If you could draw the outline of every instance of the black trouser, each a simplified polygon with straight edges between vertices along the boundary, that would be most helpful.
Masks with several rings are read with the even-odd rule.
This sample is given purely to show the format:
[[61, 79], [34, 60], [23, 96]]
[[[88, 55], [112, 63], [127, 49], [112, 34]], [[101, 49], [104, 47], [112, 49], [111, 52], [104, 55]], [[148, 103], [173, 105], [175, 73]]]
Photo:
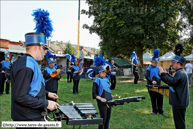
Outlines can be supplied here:
[[111, 84], [111, 88], [109, 89], [114, 90], [115, 89], [116, 83], [116, 75], [110, 75]]
[[77, 92], [78, 94], [78, 90], [79, 80], [73, 80], [73, 93]]
[[[4, 84], [6, 79], [5, 74], [6, 73], [1, 73], [0, 76], [0, 94], [3, 94], [4, 90]], [[9, 88], [10, 86], [8, 85], [10, 84], [6, 82], [6, 93], [9, 93]]]
[[173, 115], [175, 126], [176, 129], [185, 129], [185, 116], [186, 108], [179, 109], [179, 108], [172, 107], [173, 113]]
[[134, 80], [134, 84], [137, 84], [138, 79], [139, 81], [139, 76], [137, 72], [133, 72], [134, 76], [135, 76]]
[[[72, 73], [71, 72], [67, 72], [67, 82], [70, 82], [71, 82], [72, 78]], [[69, 80], [70, 77], [70, 81]]]
[[159, 93], [152, 91], [151, 92], [148, 88], [148, 90], [151, 100], [153, 112], [155, 113], [159, 112], [159, 114], [162, 114], [163, 112], [162, 108], [163, 110], [163, 95], [159, 94]]
[[109, 108], [105, 105], [103, 106], [98, 106], [100, 114], [100, 117], [103, 118], [103, 124], [99, 124], [98, 129], [108, 129], [109, 128], [109, 124], [111, 113], [111, 106], [109, 106]]

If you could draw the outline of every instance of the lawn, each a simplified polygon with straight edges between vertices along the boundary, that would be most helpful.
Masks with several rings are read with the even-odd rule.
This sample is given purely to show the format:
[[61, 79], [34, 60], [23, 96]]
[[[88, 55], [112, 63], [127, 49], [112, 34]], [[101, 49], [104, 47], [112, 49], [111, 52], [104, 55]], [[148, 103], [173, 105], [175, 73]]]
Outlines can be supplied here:
[[[146, 81], [139, 81], [140, 84], [134, 85], [132, 81], [119, 81], [116, 85], [116, 90], [112, 90], [112, 94], [120, 96], [121, 98], [133, 96], [142, 96], [146, 98], [145, 100], [141, 100], [140, 102], [136, 102], [126, 103], [123, 105], [113, 106], [110, 123], [110, 129], [155, 129], [159, 128], [168, 129], [175, 129], [172, 112], [172, 108], [169, 104], [169, 99], [164, 96], [163, 108], [164, 112], [167, 116], [158, 115], [154, 116], [150, 115], [151, 113], [151, 104], [149, 95], [146, 86]], [[72, 94], [73, 83], [67, 83], [66, 79], [66, 75], [64, 75], [59, 82], [59, 87], [58, 94], [59, 98], [70, 102], [72, 101], [75, 103], [92, 103], [97, 110], [98, 111], [96, 100], [92, 99], [92, 85], [93, 81], [89, 79], [85, 78], [80, 80], [79, 89], [79, 94]], [[11, 95], [3, 94], [0, 98], [0, 122], [5, 121], [12, 121], [11, 116]], [[190, 104], [186, 111], [186, 129], [193, 129], [193, 87], [190, 87]], [[84, 129], [97, 129], [98, 125], [82, 125], [81, 128]], [[64, 120], [62, 123], [62, 128], [68, 129], [72, 129], [74, 126], [68, 126]], [[62, 101], [58, 101], [59, 104], [66, 104]], [[80, 126], [76, 126], [73, 128], [78, 129]], [[52, 112], [51, 114], [48, 116], [52, 116]], [[97, 117], [101, 117], [98, 114]]]

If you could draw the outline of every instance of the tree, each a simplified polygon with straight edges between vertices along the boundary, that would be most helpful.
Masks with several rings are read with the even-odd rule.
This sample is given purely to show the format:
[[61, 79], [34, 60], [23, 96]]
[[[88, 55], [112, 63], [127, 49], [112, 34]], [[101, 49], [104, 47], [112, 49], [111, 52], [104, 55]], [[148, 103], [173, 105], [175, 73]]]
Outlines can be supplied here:
[[82, 9], [82, 14], [86, 14], [89, 17], [94, 16], [93, 25], [89, 26], [86, 24], [83, 25], [83, 28], [89, 29], [90, 33], [97, 33], [100, 37], [102, 41], [99, 44], [103, 53], [107, 54], [107, 56], [112, 56], [116, 57], [118, 56], [125, 57], [129, 58], [135, 48], [141, 62], [143, 62], [143, 52], [147, 49], [153, 50], [157, 48], [166, 49], [173, 49], [174, 44], [176, 44], [180, 38], [178, 33], [182, 28], [178, 19], [179, 13], [179, 9], [181, 8], [183, 0], [157, 0], [153, 1], [145, 0], [113, 0], [105, 1], [107, 0], [102, 1], [96, 0], [87, 0], [89, 7], [88, 11]]
[[76, 55], [76, 52], [74, 48], [73, 48], [71, 43], [70, 42], [69, 40], [66, 44], [66, 49], [64, 51], [65, 54], [69, 53], [75, 55]]
[[183, 27], [184, 25], [184, 29], [182, 31], [182, 35], [185, 35], [186, 37], [182, 39], [182, 41], [185, 47], [184, 56], [185, 56], [189, 55], [192, 51], [193, 47], [192, 49], [193, 43], [193, 1], [189, 0], [184, 0], [182, 4], [183, 4], [183, 6], [181, 10], [181, 20], [180, 18], [182, 25]]
[[102, 54], [100, 49], [96, 49], [95, 52], [95, 54], [99, 55]]

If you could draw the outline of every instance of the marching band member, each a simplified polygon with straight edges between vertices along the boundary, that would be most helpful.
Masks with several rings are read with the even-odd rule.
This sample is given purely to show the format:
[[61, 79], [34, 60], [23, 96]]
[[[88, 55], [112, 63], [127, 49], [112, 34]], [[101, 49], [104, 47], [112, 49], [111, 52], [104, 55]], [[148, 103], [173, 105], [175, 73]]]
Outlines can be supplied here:
[[133, 73], [135, 77], [134, 80], [134, 84], [139, 84], [137, 83], [139, 79], [138, 71], [139, 69], [139, 64], [135, 64], [137, 65], [132, 65], [133, 69]]
[[114, 60], [111, 60], [111, 63], [113, 67], [112, 67], [110, 76], [111, 84], [111, 90], [115, 90], [116, 82], [116, 72], [118, 69], [119, 68], [114, 65]]
[[135, 51], [136, 50], [134, 50], [131, 56], [131, 60], [133, 75], [135, 76], [134, 80], [134, 84], [137, 84], [137, 82], [139, 78], [138, 72], [138, 68], [139, 64], [138, 66], [138, 60], [139, 60]]
[[58, 109], [56, 108], [61, 106], [54, 101], [46, 100], [46, 96], [47, 94], [49, 98], [58, 99], [58, 96], [54, 93], [49, 92], [45, 92], [45, 86], [44, 82], [43, 77], [38, 64], [37, 61], [43, 60], [44, 56], [46, 52], [46, 39], [43, 33], [26, 33], [25, 38], [26, 54], [18, 59], [17, 60], [14, 64], [11, 71], [11, 89], [12, 87], [11, 97], [12, 101], [11, 102], [11, 116], [14, 121], [40, 121], [44, 120], [44, 116], [46, 115], [46, 108], [50, 110]]
[[78, 65], [78, 61], [75, 61], [75, 65], [72, 67], [73, 79], [73, 94], [75, 94], [75, 93], [79, 94], [78, 89], [78, 87], [80, 79], [80, 75], [81, 71]]
[[46, 38], [49, 38], [53, 29], [51, 23], [48, 12], [40, 9], [36, 9], [38, 10], [34, 10], [32, 15], [35, 16], [34, 21], [36, 21], [36, 33], [29, 33], [25, 34], [25, 40], [26, 54], [15, 61], [11, 70], [11, 86], [12, 90], [11, 95], [11, 118], [15, 121], [45, 121], [45, 118], [47, 113], [47, 109], [52, 110], [56, 109], [61, 106], [59, 104], [55, 102], [50, 100], [46, 100], [46, 96], [53, 99], [58, 99], [58, 97], [55, 93], [47, 92], [46, 93], [44, 80], [41, 71], [37, 62], [43, 60], [44, 56], [46, 53], [47, 46], [46, 42]]
[[182, 44], [179, 43], [175, 45], [175, 51], [174, 49], [175, 56], [171, 62], [171, 64], [173, 68], [176, 72], [174, 76], [169, 75], [160, 65], [159, 68], [161, 75], [161, 80], [170, 86], [169, 97], [169, 103], [172, 107], [175, 126], [176, 129], [185, 129], [185, 116], [186, 108], [188, 108], [189, 104], [189, 94], [188, 79], [187, 75], [185, 71], [182, 67], [186, 59], [182, 57], [181, 56], [183, 49], [184, 49]]
[[[72, 66], [70, 61], [69, 60], [67, 67], [67, 82], [69, 83], [70, 82], [71, 84], [72, 78], [72, 67], [74, 66]], [[70, 80], [69, 81], [69, 79], [70, 79]]]
[[[157, 49], [155, 49], [153, 53], [154, 54], [152, 58], [152, 65], [150, 65], [147, 69], [146, 73], [147, 85], [161, 85], [161, 80], [159, 76], [160, 72], [159, 74], [159, 69], [157, 65], [158, 65], [159, 61], [159, 50]], [[159, 113], [160, 114], [165, 116], [167, 115], [163, 113], [163, 95], [160, 94], [156, 92], [152, 91], [149, 90], [149, 87], [148, 90], [151, 100], [152, 106], [152, 113], [153, 111], [152, 115], [156, 115], [157, 113], [158, 111]]]
[[[56, 93], [57, 95], [58, 87], [58, 81], [60, 80], [61, 76], [59, 74], [54, 77], [51, 76], [53, 72], [56, 72], [57, 71], [55, 67], [54, 66], [56, 62], [56, 55], [52, 55], [48, 50], [46, 54], [47, 55], [45, 55], [47, 59], [48, 64], [49, 66], [45, 68], [44, 73], [43, 71], [43, 76], [45, 80], [45, 87], [46, 91], [53, 92], [51, 93]], [[52, 100], [54, 99], [49, 99]]]
[[100, 117], [103, 118], [103, 124], [99, 124], [98, 128], [101, 129], [107, 129], [109, 128], [109, 124], [111, 113], [111, 106], [106, 105], [105, 102], [109, 100], [113, 100], [111, 99], [116, 97], [111, 95], [110, 87], [110, 83], [108, 79], [106, 77], [106, 68], [104, 68], [104, 64], [102, 62], [103, 59], [100, 59], [100, 57], [96, 57], [94, 60], [95, 64], [98, 68], [97, 67], [98, 77], [94, 80], [93, 85], [92, 93], [93, 99], [96, 99], [97, 101], [98, 106], [100, 114]]
[[[8, 69], [9, 71], [10, 67], [10, 60], [9, 62], [10, 56], [8, 52], [6, 53], [5, 54], [4, 58], [5, 56], [5, 60], [0, 63], [0, 69], [1, 67], [0, 72], [0, 96], [3, 95], [4, 89], [4, 84], [6, 79], [5, 75], [6, 71], [5, 69]], [[10, 94], [9, 91], [9, 87], [10, 87], [8, 82], [6, 82], [6, 94]]]

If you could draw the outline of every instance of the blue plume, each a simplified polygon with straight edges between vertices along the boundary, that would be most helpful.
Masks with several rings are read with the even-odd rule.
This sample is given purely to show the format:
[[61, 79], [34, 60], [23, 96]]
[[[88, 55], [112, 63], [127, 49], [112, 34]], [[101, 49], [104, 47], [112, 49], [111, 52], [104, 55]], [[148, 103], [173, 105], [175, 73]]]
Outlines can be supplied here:
[[159, 49], [155, 49], [153, 53], [152, 61], [156, 60], [159, 61]]
[[131, 56], [131, 60], [132, 62], [130, 63], [134, 64], [137, 64], [139, 60], [139, 59], [135, 50], [134, 50]]
[[56, 55], [53, 55], [53, 58], [56, 59]]
[[132, 54], [131, 57], [131, 61], [134, 57], [135, 59], [135, 54]]
[[132, 60], [131, 64], [135, 64], [135, 66], [138, 62], [134, 53], [131, 55], [131, 62]]
[[104, 59], [100, 57], [96, 57], [95, 59], [94, 57], [94, 63], [96, 66], [97, 67], [98, 67], [105, 64]]
[[75, 57], [72, 53], [71, 56], [73, 60], [73, 63], [75, 61]]
[[51, 18], [50, 20], [49, 16], [49, 12], [44, 10], [45, 9], [41, 10], [40, 8], [36, 10], [33, 10], [33, 12], [32, 16], [34, 16], [34, 20], [36, 24], [36, 26], [34, 30], [36, 30], [36, 32], [43, 33], [45, 34], [46, 38], [52, 37], [52, 35], [51, 35], [53, 30]]
[[98, 54], [95, 54], [94, 57], [98, 57]]
[[47, 50], [47, 53], [45, 55], [47, 60], [52, 57], [53, 59], [54, 56], [50, 53], [51, 52]]
[[155, 49], [153, 53], [153, 58], [158, 58], [159, 57], [159, 53], [160, 53], [159, 49]]
[[14, 55], [15, 54], [11, 53], [11, 57], [14, 57]]
[[103, 55], [101, 54], [100, 53], [99, 57], [103, 58]]

